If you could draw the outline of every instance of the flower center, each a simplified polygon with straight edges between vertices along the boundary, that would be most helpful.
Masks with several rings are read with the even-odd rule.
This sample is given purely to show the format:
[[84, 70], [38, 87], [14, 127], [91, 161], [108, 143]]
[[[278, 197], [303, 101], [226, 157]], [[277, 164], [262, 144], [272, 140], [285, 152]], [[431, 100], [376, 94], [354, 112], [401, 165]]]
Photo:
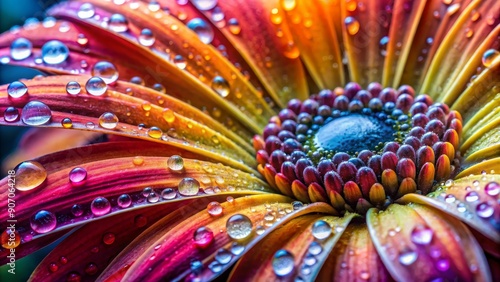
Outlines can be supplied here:
[[254, 137], [254, 146], [257, 152], [258, 169], [272, 187], [284, 194], [305, 202], [328, 202], [340, 213], [348, 211], [364, 214], [371, 207], [384, 208], [405, 194], [412, 193], [426, 194], [432, 191], [436, 183], [451, 178], [459, 164], [456, 152], [459, 145], [459, 137], [462, 130], [462, 118], [458, 112], [449, 110], [447, 105], [440, 103], [433, 103], [428, 95], [422, 94], [415, 97], [413, 88], [404, 84], [398, 89], [384, 88], [378, 83], [371, 83], [365, 90], [355, 83], [348, 83], [345, 88], [337, 88], [333, 91], [324, 90], [304, 101], [290, 100], [287, 108], [280, 111], [279, 115], [272, 118], [264, 130], [263, 135]]

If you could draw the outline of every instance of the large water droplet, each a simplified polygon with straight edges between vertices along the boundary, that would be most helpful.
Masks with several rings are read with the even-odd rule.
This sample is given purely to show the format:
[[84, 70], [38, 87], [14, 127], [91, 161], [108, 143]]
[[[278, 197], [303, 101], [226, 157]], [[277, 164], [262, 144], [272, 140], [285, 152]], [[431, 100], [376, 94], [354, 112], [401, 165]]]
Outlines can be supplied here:
[[202, 11], [206, 11], [211, 9], [215, 7], [217, 4], [218, 0], [193, 0], [192, 2], [198, 9]]
[[45, 43], [42, 47], [42, 58], [43, 62], [47, 64], [52, 65], [60, 64], [66, 61], [69, 55], [69, 50], [67, 46], [63, 43], [60, 41], [56, 40], [52, 40]]
[[476, 211], [477, 215], [482, 218], [487, 218], [491, 217], [494, 213], [494, 209], [492, 205], [491, 206], [488, 202], [484, 202], [478, 205], [477, 204]]
[[38, 101], [31, 101], [23, 107], [21, 115], [21, 119], [24, 123], [28, 125], [35, 126], [42, 125], [48, 123], [51, 119], [52, 115], [51, 111], [49, 107], [43, 103]]
[[31, 217], [30, 221], [30, 225], [33, 230], [38, 233], [46, 233], [51, 231], [55, 229], [57, 223], [56, 216], [52, 213], [48, 211], [44, 210], [40, 210], [42, 211], [39, 211]]
[[124, 32], [128, 30], [128, 20], [121, 14], [113, 14], [110, 18], [108, 25], [109, 29], [115, 32]]
[[208, 247], [213, 241], [214, 237], [213, 231], [206, 227], [200, 227], [194, 232], [193, 239], [194, 242], [197, 247], [204, 248]]
[[486, 184], [485, 189], [484, 187], [486, 194], [487, 194], [491, 196], [498, 196], [496, 195], [500, 194], [500, 184], [496, 182], [488, 182], [490, 183]]
[[139, 43], [144, 46], [148, 47], [152, 46], [155, 42], [155, 38], [152, 31], [149, 29], [143, 29], [141, 32], [141, 33], [138, 38]]
[[350, 35], [355, 35], [358, 33], [360, 26], [359, 22], [354, 18], [350, 16], [345, 18], [344, 23], [346, 27], [347, 31]]
[[219, 76], [215, 76], [212, 81], [211, 88], [222, 97], [224, 97], [224, 98], [228, 96], [230, 92], [230, 88], [229, 84], [223, 77]]
[[399, 257], [399, 262], [404, 265], [408, 266], [412, 264], [416, 261], [418, 257], [418, 253], [413, 251], [407, 251], [402, 253], [401, 253]]
[[13, 41], [10, 47], [10, 54], [13, 60], [23, 60], [27, 58], [31, 55], [32, 51], [32, 44], [28, 39], [24, 38], [17, 38], [17, 39]]
[[426, 245], [430, 243], [432, 241], [433, 235], [433, 230], [428, 227], [424, 225], [418, 225], [413, 228], [413, 229], [411, 233], [411, 241], [416, 244], [422, 245]]
[[207, 210], [210, 215], [213, 216], [217, 216], [221, 215], [223, 210], [222, 206], [218, 202], [214, 201], [215, 202], [210, 202], [207, 206]]
[[123, 194], [119, 196], [117, 200], [117, 203], [120, 208], [126, 208], [130, 206], [132, 202], [132, 201], [131, 197], [127, 194]]
[[223, 248], [222, 248], [218, 250], [215, 256], [215, 260], [221, 264], [226, 265], [224, 264], [228, 264], [231, 261], [232, 257], [232, 253], [227, 250]]
[[187, 27], [194, 31], [198, 36], [201, 41], [206, 44], [210, 44], [213, 41], [214, 37], [214, 33], [212, 29], [208, 23], [203, 20], [199, 18], [194, 18], [187, 23]]
[[115, 114], [108, 112], [104, 113], [99, 117], [99, 125], [104, 128], [107, 129], [113, 129], [117, 126], [119, 121], [118, 117]]
[[184, 161], [182, 157], [177, 155], [170, 156], [167, 162], [167, 166], [168, 166], [170, 170], [177, 171], [182, 171], [184, 167]]
[[102, 197], [98, 197], [94, 199], [91, 204], [91, 210], [94, 215], [99, 216], [104, 215], [110, 212], [111, 208], [111, 204], [110, 203], [106, 198]]
[[72, 169], [69, 174], [69, 179], [72, 184], [77, 186], [82, 185], [85, 181], [87, 177], [87, 171], [83, 168], [79, 167], [75, 167], [77, 168]]
[[78, 17], [82, 19], [88, 19], [94, 16], [95, 12], [95, 9], [93, 5], [89, 3], [83, 3], [80, 7], [77, 13]]
[[99, 77], [91, 77], [86, 83], [85, 87], [88, 94], [95, 96], [100, 96], [104, 94], [107, 90], [107, 85], [103, 79]]
[[114, 82], [118, 79], [119, 75], [119, 74], [114, 64], [111, 63], [106, 61], [100, 61], [95, 64], [91, 72], [93, 76], [96, 76], [102, 78], [106, 84], [109, 84]]
[[272, 265], [274, 272], [277, 276], [286, 276], [292, 273], [295, 267], [294, 264], [294, 256], [289, 252], [286, 250], [283, 249], [279, 250], [275, 253], [272, 261]]
[[332, 229], [330, 225], [326, 222], [323, 220], [319, 220], [315, 222], [312, 227], [312, 234], [316, 239], [321, 240], [328, 238], [331, 234], [332, 233]]
[[253, 226], [251, 220], [246, 216], [241, 214], [237, 214], [232, 216], [227, 220], [226, 224], [226, 228], [228, 236], [234, 239], [238, 240], [247, 238], [252, 232]]
[[496, 60], [500, 58], [500, 53], [498, 50], [492, 49], [488, 49], [490, 50], [485, 51], [482, 57], [482, 62], [484, 67], [488, 67], [492, 66], [495, 61]]
[[79, 83], [75, 81], [71, 81], [67, 83], [66, 88], [67, 93], [71, 95], [78, 95], [80, 93], [81, 89], [81, 87]]
[[23, 83], [19, 81], [15, 81], [11, 83], [10, 83], [8, 87], [7, 88], [7, 92], [10, 98], [12, 98], [16, 99], [21, 98], [28, 92], [28, 90], [27, 86]]

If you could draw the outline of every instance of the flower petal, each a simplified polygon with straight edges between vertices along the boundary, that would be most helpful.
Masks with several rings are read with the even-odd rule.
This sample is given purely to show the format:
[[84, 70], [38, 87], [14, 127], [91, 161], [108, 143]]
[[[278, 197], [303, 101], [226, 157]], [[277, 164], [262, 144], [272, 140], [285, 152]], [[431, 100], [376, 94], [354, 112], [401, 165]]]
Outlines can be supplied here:
[[459, 219], [498, 244], [500, 241], [500, 217], [499, 190], [500, 176], [495, 174], [488, 174], [486, 175], [478, 175], [460, 178], [439, 187], [436, 191], [424, 196], [413, 194], [406, 195], [400, 200], [404, 202], [414, 202], [432, 206]]
[[493, 159], [484, 160], [471, 166], [466, 168], [457, 175], [456, 178], [461, 178], [475, 174], [476, 175], [482, 174], [483, 172], [495, 174], [493, 173], [500, 171], [500, 158], [491, 158]]
[[372, 240], [382, 260], [394, 279], [398, 281], [411, 281], [417, 276], [419, 280], [426, 281], [438, 278], [450, 280], [479, 281], [491, 281], [488, 265], [481, 248], [470, 232], [461, 222], [434, 209], [416, 204], [406, 206], [394, 204], [384, 211], [370, 210], [367, 215], [367, 222]]
[[369, 235], [368, 229], [365, 223], [353, 222], [346, 229], [335, 246], [321, 271], [317, 281], [359, 281], [363, 280], [376, 281], [391, 281], [392, 279], [382, 262], [375, 248]]
[[[231, 274], [230, 280], [239, 281], [249, 281], [257, 278], [263, 281], [268, 281], [277, 280], [279, 276], [273, 268], [273, 255], [280, 249], [286, 250], [293, 256], [294, 262], [294, 271], [285, 277], [289, 280], [296, 279], [308, 280], [313, 281], [322, 268], [323, 264], [328, 257], [349, 223], [356, 214], [348, 214], [343, 217], [339, 217], [315, 215], [309, 215], [300, 217], [293, 220], [283, 226], [272, 232], [247, 253], [242, 258], [236, 265]], [[321, 233], [313, 229], [315, 225], [325, 225], [325, 223], [330, 226], [326, 226], [331, 229], [331, 234], [324, 238], [324, 234], [317, 234], [321, 239], [315, 238], [313, 232]], [[321, 230], [321, 232], [330, 232], [326, 229], [328, 231]], [[247, 267], [250, 265], [254, 267]]]

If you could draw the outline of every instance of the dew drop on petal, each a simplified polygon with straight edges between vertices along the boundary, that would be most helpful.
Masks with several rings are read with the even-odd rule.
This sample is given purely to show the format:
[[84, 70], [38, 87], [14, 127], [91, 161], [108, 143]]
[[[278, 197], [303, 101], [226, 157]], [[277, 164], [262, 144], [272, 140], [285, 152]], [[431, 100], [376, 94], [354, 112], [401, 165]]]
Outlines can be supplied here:
[[206, 44], [210, 44], [213, 41], [214, 37], [214, 32], [212, 28], [207, 22], [200, 18], [195, 18], [191, 20], [187, 23], [187, 27], [196, 33], [201, 41]]
[[187, 65], [187, 62], [185, 58], [181, 55], [176, 55], [173, 60], [174, 64], [180, 69], [185, 69]]
[[19, 111], [17, 108], [13, 107], [8, 107], [5, 111], [3, 116], [5, 121], [8, 122], [14, 122], [19, 120]]
[[399, 256], [399, 262], [404, 265], [408, 266], [412, 264], [416, 261], [418, 257], [418, 253], [413, 251], [408, 251], [401, 253]]
[[28, 90], [27, 86], [23, 83], [19, 81], [13, 81], [15, 82], [10, 83], [7, 88], [7, 92], [10, 98], [19, 99], [17, 98], [22, 98], [28, 91]]
[[99, 124], [102, 128], [109, 129], [115, 129], [117, 126], [119, 121], [118, 117], [114, 114], [109, 112], [104, 112], [99, 118]]
[[227, 220], [226, 225], [226, 229], [228, 236], [232, 238], [232, 239], [239, 240], [247, 238], [252, 233], [253, 225], [251, 221], [247, 216], [241, 214], [237, 214], [232, 216]]
[[102, 240], [104, 244], [109, 245], [113, 244], [116, 238], [114, 234], [110, 232], [104, 234]]
[[354, 18], [350, 16], [345, 18], [344, 23], [346, 27], [347, 31], [350, 35], [356, 35], [358, 32], [360, 28], [360, 25], [358, 21]]
[[494, 213], [494, 209], [492, 205], [491, 206], [488, 202], [484, 202], [478, 205], [477, 204], [476, 211], [477, 215], [482, 218], [487, 218], [491, 217]]
[[95, 96], [102, 96], [107, 90], [107, 86], [105, 82], [102, 78], [98, 77], [91, 77], [86, 83], [85, 87], [88, 94]]
[[174, 111], [168, 108], [165, 108], [162, 113], [162, 115], [165, 121], [168, 121], [166, 122], [171, 123], [175, 121], [175, 115]]
[[73, 216], [78, 217], [82, 215], [83, 215], [84, 211], [81, 205], [77, 204], [76, 204], [71, 207], [71, 214], [72, 212]]
[[0, 237], [1, 245], [3, 248], [7, 249], [11, 249], [15, 248], [20, 245], [21, 240], [21, 236], [20, 235], [15, 229], [7, 228], [2, 233]]
[[212, 216], [217, 216], [221, 215], [223, 210], [222, 206], [218, 202], [214, 201], [212, 202], [211, 202], [207, 205], [207, 209], [208, 213]]
[[155, 191], [150, 187], [146, 187], [146, 189], [145, 187], [141, 193], [143, 197], [149, 197], [147, 196], [153, 192]]
[[244, 249], [245, 251], [245, 246], [242, 245], [237, 243], [238, 242], [233, 242], [232, 246], [231, 244], [231, 249], [230, 249], [232, 254], [236, 256], [238, 256], [243, 253]]
[[160, 198], [158, 194], [155, 192], [151, 192], [147, 197], [147, 201], [150, 203], [154, 203], [158, 202]]
[[89, 263], [85, 268], [85, 270], [84, 270], [87, 275], [93, 275], [97, 273], [98, 271], [98, 270], [97, 266], [93, 263]]
[[450, 203], [451, 203], [455, 202], [456, 198], [453, 194], [449, 194], [445, 196], [445, 202]]
[[171, 188], [166, 188], [162, 191], [161, 196], [162, 198], [166, 200], [174, 199], [177, 195], [177, 193], [175, 189]]
[[314, 241], [312, 242], [311, 242], [308, 248], [308, 252], [313, 255], [319, 255], [322, 251], [323, 250], [321, 245], [318, 242]]
[[69, 174], [69, 178], [70, 182], [74, 185], [80, 185], [86, 180], [87, 176], [87, 172], [84, 168], [78, 167], [76, 167], [71, 170]]
[[488, 67], [492, 66], [495, 61], [500, 58], [500, 51], [494, 49], [490, 49], [486, 51], [485, 51], [482, 57], [482, 63], [484, 67]]
[[465, 196], [465, 201], [468, 202], [474, 202], [478, 200], [479, 200], [479, 194], [475, 191], [472, 191], [468, 192]]
[[15, 184], [15, 189], [22, 191], [28, 191], [38, 187], [46, 180], [47, 176], [47, 172], [43, 166], [43, 165], [38, 162], [34, 161], [26, 161], [19, 164], [15, 169], [16, 173]]
[[148, 47], [152, 46], [155, 42], [155, 38], [152, 31], [149, 29], [142, 29], [140, 34], [138, 38], [139, 43], [144, 46], [147, 47]]
[[117, 203], [120, 208], [126, 208], [130, 206], [132, 202], [132, 201], [131, 197], [127, 194], [123, 194], [119, 196], [117, 200]]
[[124, 32], [128, 30], [128, 20], [121, 14], [113, 14], [110, 18], [108, 25], [108, 28], [113, 31], [116, 32]]
[[205, 11], [213, 9], [217, 4], [218, 2], [218, 0], [193, 0], [192, 2], [196, 7], [197, 8], [202, 11]]
[[52, 213], [48, 211], [44, 210], [40, 210], [30, 218], [30, 225], [33, 230], [38, 233], [46, 233], [51, 231], [55, 229], [57, 223], [56, 216]]
[[24, 123], [28, 125], [35, 126], [46, 124], [50, 121], [52, 117], [52, 113], [49, 107], [45, 104], [41, 102], [37, 101], [30, 101], [23, 107], [21, 115], [21, 119]]
[[92, 76], [96, 76], [102, 78], [106, 84], [109, 84], [114, 82], [118, 79], [119, 75], [118, 71], [115, 66], [115, 65], [110, 62], [106, 61], [99, 61], [93, 67], [91, 72]]
[[77, 16], [81, 19], [88, 19], [94, 16], [95, 12], [95, 9], [93, 5], [89, 3], [83, 3], [80, 7], [77, 13]]
[[198, 181], [192, 178], [187, 177], [181, 180], [178, 185], [178, 190], [180, 194], [186, 196], [190, 196], [197, 195], [199, 191], [200, 185]]
[[152, 138], [158, 139], [162, 137], [163, 131], [159, 128], [155, 126], [152, 127], [147, 130], [147, 132], [148, 136]]
[[230, 88], [229, 84], [223, 77], [219, 76], [215, 76], [213, 80], [211, 85], [212, 89], [222, 97], [224, 98], [228, 96], [230, 92]]
[[332, 229], [330, 225], [326, 222], [323, 220], [318, 220], [313, 224], [312, 229], [312, 234], [316, 239], [321, 240], [328, 238], [331, 234], [332, 233]]
[[298, 210], [302, 208], [304, 206], [302, 202], [298, 201], [294, 201], [290, 204], [292, 204], [293, 210]]
[[10, 54], [13, 60], [23, 60], [29, 57], [32, 53], [32, 44], [28, 39], [24, 38], [17, 38], [17, 39], [13, 41], [10, 47]]
[[421, 245], [425, 245], [429, 244], [432, 240], [433, 236], [433, 230], [428, 227], [429, 226], [422, 225], [418, 225], [413, 228], [413, 229], [411, 233], [411, 241], [416, 244]]
[[222, 271], [223, 270], [222, 266], [219, 262], [215, 261], [212, 261], [208, 266], [209, 269], [214, 273], [218, 273]]
[[488, 182], [490, 183], [486, 184], [485, 188], [484, 188], [487, 195], [494, 196], [496, 196], [500, 194], [500, 184], [496, 182]]
[[227, 24], [228, 26], [229, 31], [233, 34], [236, 35], [240, 34], [241, 30], [241, 27], [237, 19], [233, 18], [229, 19]]
[[71, 81], [67, 83], [66, 88], [66, 92], [71, 95], [77, 95], [79, 94], [81, 90], [81, 85], [77, 82], [75, 81]]
[[223, 265], [227, 264], [231, 261], [232, 257], [232, 253], [227, 250], [223, 248], [222, 248], [218, 250], [215, 256], [215, 260], [221, 264]]
[[60, 41], [56, 40], [52, 40], [45, 43], [42, 47], [42, 59], [44, 63], [51, 65], [55, 65], [60, 64], [66, 61], [69, 55], [69, 50], [67, 46], [63, 43]]
[[96, 197], [92, 202], [90, 206], [91, 208], [92, 213], [97, 216], [105, 215], [105, 214], [109, 213], [111, 209], [111, 205], [109, 201], [106, 198], [102, 197]]
[[184, 166], [184, 161], [182, 157], [178, 155], [172, 155], [174, 156], [170, 156], [167, 162], [167, 165], [169, 169], [175, 171], [179, 171], [183, 170]]
[[213, 231], [206, 227], [200, 227], [194, 232], [193, 237], [193, 241], [196, 246], [201, 248], [205, 248], [209, 246], [213, 241], [214, 237]]
[[294, 262], [294, 256], [288, 251], [283, 249], [279, 249], [274, 255], [272, 261], [272, 265], [274, 272], [277, 276], [286, 276], [292, 273], [293, 272], [295, 267]]
[[53, 273], [57, 271], [58, 269], [58, 267], [56, 263], [50, 263], [48, 267], [48, 270]]

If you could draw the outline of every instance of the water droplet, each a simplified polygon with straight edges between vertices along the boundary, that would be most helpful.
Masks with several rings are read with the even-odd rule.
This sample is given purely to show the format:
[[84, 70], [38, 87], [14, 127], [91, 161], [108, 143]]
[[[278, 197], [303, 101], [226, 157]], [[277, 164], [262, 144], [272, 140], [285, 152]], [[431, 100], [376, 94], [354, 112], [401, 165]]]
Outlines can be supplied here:
[[7, 92], [10, 98], [12, 98], [16, 99], [21, 98], [28, 92], [28, 90], [27, 86], [23, 83], [19, 81], [15, 81], [11, 83], [10, 83], [8, 87], [7, 88]]
[[231, 261], [232, 257], [232, 253], [227, 250], [223, 248], [222, 248], [218, 250], [215, 256], [215, 260], [221, 264], [223, 265], [227, 264]]
[[208, 266], [209, 269], [214, 273], [218, 273], [222, 271], [223, 269], [221, 264], [216, 261], [212, 261]]
[[57, 223], [56, 216], [52, 213], [48, 211], [44, 210], [40, 210], [30, 218], [30, 225], [33, 230], [38, 233], [46, 233], [51, 231], [55, 229]]
[[16, 189], [22, 191], [26, 191], [31, 190], [40, 186], [45, 181], [47, 177], [47, 173], [44, 167], [39, 162], [33, 161], [26, 161], [19, 164], [15, 169], [16, 173], [15, 184]]
[[108, 25], [109, 29], [110, 29], [115, 32], [126, 32], [128, 29], [128, 20], [121, 14], [113, 14], [110, 18]]
[[177, 193], [175, 189], [171, 188], [165, 188], [162, 192], [161, 194], [162, 198], [167, 200], [174, 199], [177, 195]]
[[221, 215], [223, 210], [222, 206], [218, 202], [214, 201], [215, 202], [210, 202], [207, 206], [207, 210], [210, 215], [213, 216], [217, 216]]
[[93, 5], [89, 3], [83, 3], [80, 7], [77, 13], [78, 17], [81, 19], [88, 19], [94, 16], [95, 12], [95, 9]]
[[413, 229], [411, 233], [411, 241], [416, 244], [422, 245], [426, 245], [430, 243], [432, 241], [433, 235], [433, 230], [428, 227], [429, 226], [421, 225], [416, 225]]
[[58, 269], [58, 268], [57, 264], [53, 263], [50, 263], [48, 267], [48, 270], [53, 273], [57, 271]]
[[166, 122], [171, 123], [175, 121], [175, 116], [174, 111], [168, 108], [165, 108], [162, 113], [162, 115], [165, 121], [168, 121]]
[[198, 181], [192, 178], [183, 178], [178, 185], [178, 190], [180, 194], [186, 196], [190, 196], [197, 195], [199, 191], [200, 185]]
[[72, 169], [69, 174], [69, 178], [70, 182], [74, 185], [82, 185], [86, 179], [87, 177], [87, 171], [83, 168], [79, 167], [75, 167], [77, 168]]
[[445, 259], [441, 259], [436, 262], [436, 267], [438, 270], [443, 272], [448, 270], [450, 268], [450, 264], [449, 260]]
[[9, 107], [5, 110], [4, 114], [4, 118], [6, 122], [14, 122], [18, 120], [19, 118], [19, 111], [17, 108], [13, 107]]
[[472, 191], [468, 192], [465, 196], [465, 201], [470, 202], [474, 202], [478, 200], [479, 200], [479, 194], [475, 191]]
[[114, 114], [109, 112], [104, 112], [99, 118], [99, 124], [102, 128], [109, 129], [115, 129], [117, 126], [119, 121], [118, 117]]
[[150, 0], [149, 4], [148, 5], [148, 9], [153, 12], [155, 12], [159, 11], [161, 7], [159, 3], [155, 0]]
[[132, 201], [131, 197], [127, 194], [123, 194], [119, 196], [117, 200], [117, 203], [120, 208], [126, 208], [130, 206], [132, 202]]
[[228, 96], [230, 92], [230, 88], [229, 84], [223, 77], [219, 76], [215, 76], [212, 81], [211, 88], [222, 97], [224, 98]]
[[177, 155], [170, 156], [167, 162], [167, 166], [168, 166], [170, 170], [177, 171], [182, 171], [184, 167], [184, 161], [182, 157]]
[[380, 51], [382, 56], [386, 56], [387, 54], [387, 48], [389, 41], [389, 37], [387, 36], [383, 36], [385, 37], [382, 37], [379, 43]]
[[461, 202], [460, 201], [457, 205], [457, 211], [463, 213], [467, 211], [467, 208], [465, 204]]
[[413, 251], [407, 251], [402, 253], [401, 253], [399, 257], [399, 262], [404, 265], [408, 266], [412, 264], [416, 261], [418, 257], [418, 253]]
[[103, 79], [99, 77], [91, 77], [86, 83], [85, 87], [88, 94], [95, 96], [102, 96], [107, 90], [107, 85]]
[[94, 129], [95, 128], [95, 124], [92, 122], [87, 122], [86, 124], [86, 128], [90, 129]]
[[246, 216], [241, 214], [237, 214], [232, 216], [227, 220], [226, 225], [227, 235], [233, 239], [238, 240], [247, 238], [252, 232], [253, 226], [251, 220]]
[[360, 25], [358, 21], [354, 18], [349, 16], [345, 18], [344, 23], [349, 34], [352, 35], [356, 35], [358, 32], [360, 28]]
[[24, 38], [17, 38], [17, 39], [13, 41], [10, 47], [10, 54], [13, 60], [23, 60], [29, 57], [32, 53], [32, 44], [28, 39]]
[[187, 62], [185, 58], [181, 55], [176, 55], [173, 61], [176, 66], [181, 69], [185, 69], [187, 65]]
[[308, 248], [308, 252], [313, 255], [319, 255], [322, 251], [323, 250], [321, 245], [315, 241], [311, 242]]
[[94, 215], [99, 216], [104, 215], [110, 212], [111, 208], [111, 204], [110, 203], [106, 198], [102, 197], [96, 197], [92, 202], [90, 208], [91, 206], [91, 210]]
[[91, 72], [93, 76], [96, 76], [102, 78], [106, 84], [109, 84], [114, 82], [118, 79], [119, 75], [119, 74], [114, 64], [111, 63], [106, 61], [100, 61], [95, 64]]
[[187, 23], [187, 27], [195, 32], [200, 40], [201, 41], [206, 44], [210, 44], [213, 41], [214, 37], [214, 33], [212, 29], [209, 24], [202, 19], [200, 18], [194, 18]]
[[66, 88], [67, 93], [71, 95], [78, 95], [80, 93], [81, 89], [81, 87], [79, 83], [75, 81], [71, 81], [67, 83]]
[[496, 195], [500, 194], [500, 184], [496, 182], [488, 182], [490, 183], [486, 184], [485, 189], [484, 187], [486, 194], [487, 194], [491, 196], [498, 196]]
[[97, 273], [98, 271], [98, 270], [97, 266], [93, 263], [89, 263], [85, 268], [85, 273], [88, 275], [93, 275]]
[[224, 12], [219, 7], [215, 7], [212, 13], [211, 17], [214, 22], [219, 22], [223, 20], [225, 16]]
[[482, 57], [482, 60], [483, 66], [488, 68], [488, 67], [492, 66], [495, 61], [500, 58], [500, 53], [498, 50], [492, 49], [488, 49], [490, 50], [485, 51]]
[[214, 237], [213, 231], [206, 227], [200, 227], [194, 232], [193, 239], [194, 243], [197, 247], [204, 248], [208, 247], [213, 241]]
[[155, 192], [150, 193], [147, 197], [147, 201], [150, 203], [154, 203], [158, 202], [160, 198], [158, 194]]
[[104, 234], [102, 240], [104, 244], [109, 245], [113, 244], [115, 240], [116, 239], [114, 234], [109, 232]]
[[141, 32], [141, 33], [138, 38], [139, 43], [144, 46], [147, 47], [148, 47], [152, 46], [155, 42], [155, 38], [151, 30], [149, 29], [143, 29]]
[[218, 0], [193, 0], [192, 2], [199, 10], [204, 11], [210, 10], [214, 8], [217, 4]]
[[280, 0], [281, 3], [281, 7], [286, 11], [292, 11], [296, 6], [296, 0]]
[[20, 245], [21, 240], [21, 236], [20, 235], [15, 229], [7, 228], [2, 232], [0, 242], [1, 240], [1, 246], [6, 249], [11, 249], [15, 248]]
[[162, 137], [163, 131], [159, 128], [155, 126], [153, 126], [147, 130], [147, 135], [152, 138], [158, 139]]
[[290, 204], [292, 204], [293, 210], [298, 210], [302, 208], [304, 206], [302, 202], [298, 201], [294, 201]]
[[24, 106], [21, 115], [21, 119], [24, 123], [28, 125], [35, 126], [42, 125], [48, 123], [51, 119], [52, 115], [51, 111], [49, 107], [43, 103], [38, 101], [31, 101]]
[[146, 187], [146, 189], [145, 187], [141, 193], [143, 197], [148, 197], [149, 194], [155, 191], [150, 187]]
[[482, 204], [477, 205], [476, 210], [477, 215], [482, 218], [487, 218], [491, 217], [494, 213], [494, 209], [493, 206], [486, 202], [480, 203]]
[[78, 204], [76, 204], [71, 207], [71, 212], [75, 217], [79, 217], [83, 215], [84, 211], [82, 206]]
[[233, 18], [232, 18], [228, 20], [228, 28], [231, 33], [235, 35], [236, 35], [240, 34], [241, 30], [241, 27], [237, 19]]
[[323, 220], [319, 220], [315, 222], [312, 227], [312, 234], [316, 239], [321, 240], [328, 238], [331, 235], [332, 231], [331, 227], [328, 223]]
[[232, 196], [228, 196], [226, 199], [227, 202], [229, 203], [233, 203], [234, 199]]
[[142, 215], [139, 215], [134, 218], [134, 222], [135, 226], [141, 228], [139, 227], [144, 227], [147, 223], [147, 219], [146, 217]]
[[233, 242], [233, 244], [231, 246], [231, 253], [236, 256], [238, 256], [244, 252], [245, 248], [244, 246], [237, 243], [238, 242]]
[[281, 249], [276, 252], [273, 257], [272, 264], [273, 269], [275, 274], [278, 276], [286, 276], [292, 273], [295, 267], [294, 264], [294, 256], [289, 252], [287, 250]]
[[453, 194], [449, 194], [445, 196], [445, 202], [450, 203], [451, 203], [455, 202], [456, 198]]
[[44, 63], [51, 65], [55, 65], [60, 64], [66, 61], [69, 55], [69, 50], [67, 46], [63, 43], [60, 41], [56, 40], [52, 40], [45, 43], [42, 47], [42, 59]]

